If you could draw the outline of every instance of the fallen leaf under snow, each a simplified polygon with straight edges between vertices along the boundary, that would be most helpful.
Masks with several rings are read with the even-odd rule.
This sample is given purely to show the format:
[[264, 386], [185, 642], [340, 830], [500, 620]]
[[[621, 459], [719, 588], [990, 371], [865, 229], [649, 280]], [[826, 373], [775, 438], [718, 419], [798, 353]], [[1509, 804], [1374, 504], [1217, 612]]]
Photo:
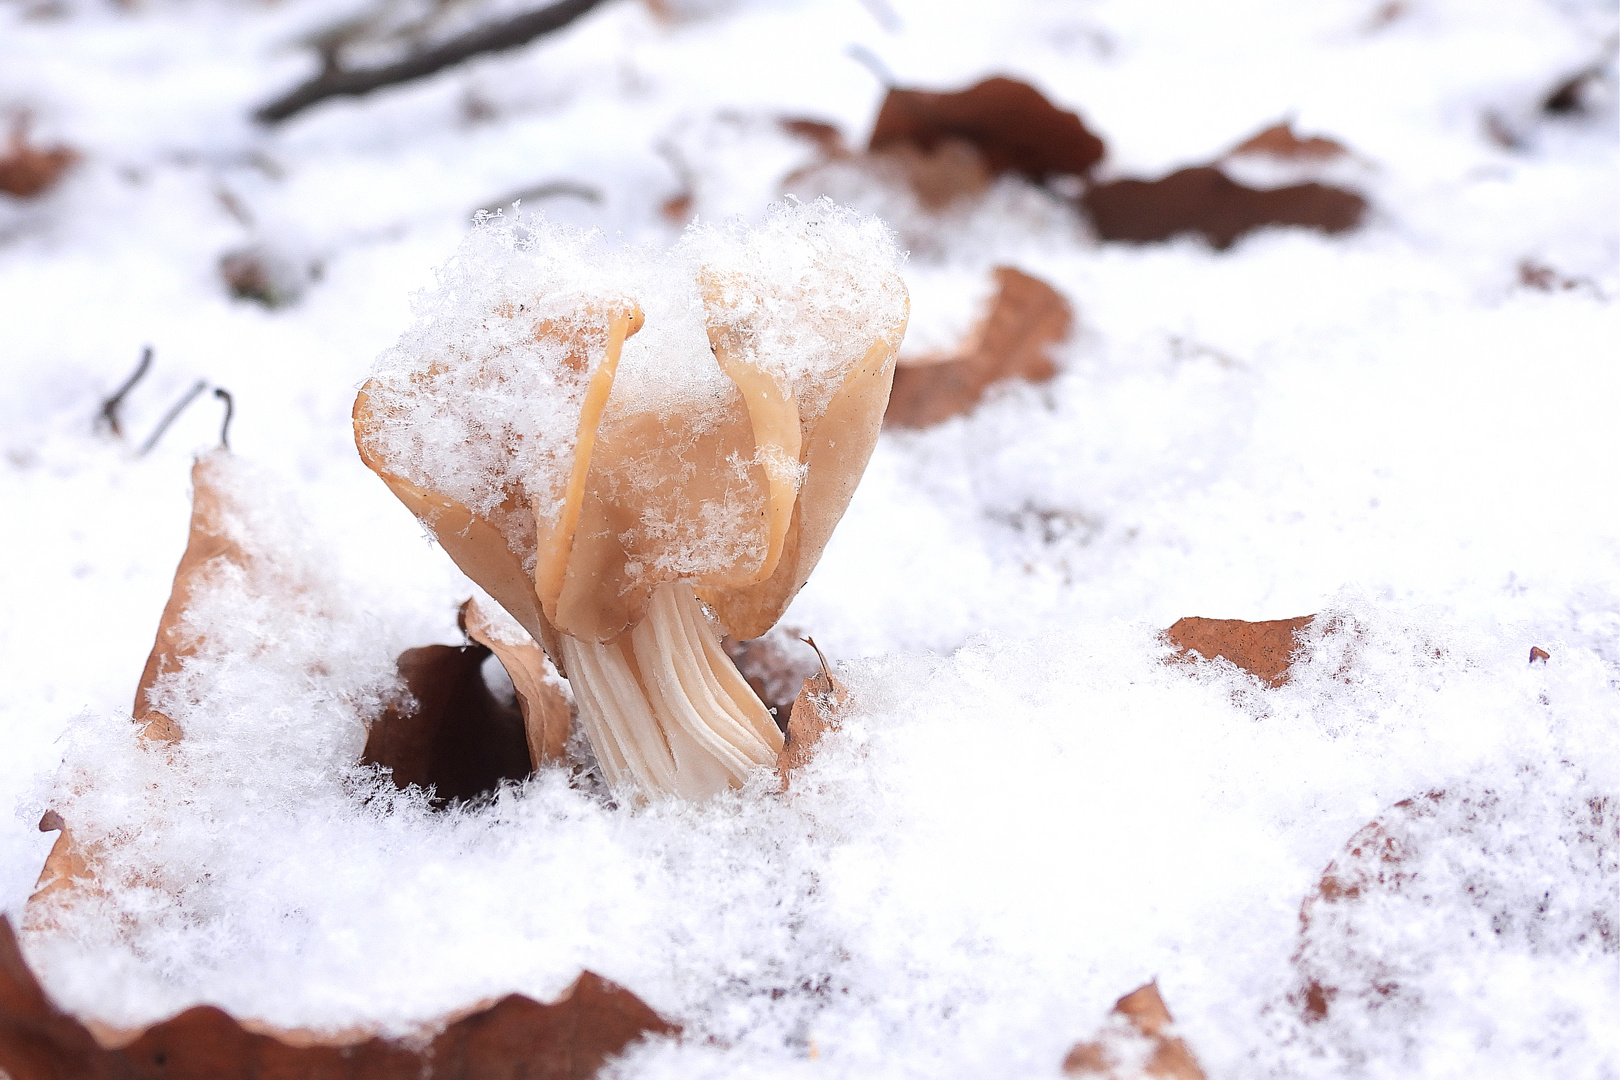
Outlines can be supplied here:
[[1012, 378], [1038, 383], [1051, 379], [1057, 373], [1049, 351], [1071, 334], [1073, 312], [1064, 296], [1045, 282], [1012, 267], [1001, 266], [992, 271], [997, 288], [984, 314], [954, 355], [915, 360], [897, 368], [884, 422], [897, 427], [922, 428], [970, 411], [993, 384]]
[[515, 993], [447, 1018], [438, 1032], [405, 1041], [365, 1035], [326, 1036], [306, 1031], [284, 1031], [236, 1018], [213, 1006], [198, 1006], [139, 1031], [118, 1031], [81, 1021], [54, 1004], [26, 963], [8, 920], [0, 916], [0, 1073], [16, 1080], [258, 1080], [274, 1077], [324, 1080], [582, 1080], [594, 1076], [606, 1060], [646, 1035], [676, 1036], [681, 1032], [629, 991], [586, 970], [555, 1002], [545, 1004]]
[[1137, 1080], [1142, 1077], [1157, 1080], [1204, 1080], [1205, 1074], [1185, 1042], [1175, 1032], [1173, 1020], [1159, 993], [1156, 982], [1151, 982], [1118, 999], [1096, 1039], [1074, 1045], [1065, 1059], [1063, 1069], [1067, 1076], [1092, 1080]]

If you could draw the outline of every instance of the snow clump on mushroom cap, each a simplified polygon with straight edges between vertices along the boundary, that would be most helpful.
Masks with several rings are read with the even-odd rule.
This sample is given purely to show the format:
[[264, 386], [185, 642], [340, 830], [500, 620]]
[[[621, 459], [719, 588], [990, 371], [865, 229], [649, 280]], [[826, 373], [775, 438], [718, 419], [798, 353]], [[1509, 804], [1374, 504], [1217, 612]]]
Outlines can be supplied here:
[[904, 324], [906, 295], [896, 270], [903, 257], [882, 222], [824, 201], [776, 204], [759, 227], [693, 225], [670, 251], [611, 246], [603, 235], [521, 214], [481, 217], [432, 287], [415, 298], [416, 322], [375, 365], [371, 442], [392, 473], [451, 498], [500, 525], [517, 550], [533, 541], [513, 534], [521, 517], [502, 507], [518, 482], [529, 496], [560, 499], [572, 461], [586, 386], [606, 351], [601, 312], [633, 306], [645, 313], [646, 325], [625, 344], [607, 411], [608, 418], [636, 413], [679, 414], [687, 430], [698, 435], [735, 404], [738, 392], [710, 355], [700, 278], [720, 285], [711, 298], [736, 323], [746, 322], [750, 346], [760, 362], [793, 388], [805, 423], [814, 423], [870, 344], [873, 332]]

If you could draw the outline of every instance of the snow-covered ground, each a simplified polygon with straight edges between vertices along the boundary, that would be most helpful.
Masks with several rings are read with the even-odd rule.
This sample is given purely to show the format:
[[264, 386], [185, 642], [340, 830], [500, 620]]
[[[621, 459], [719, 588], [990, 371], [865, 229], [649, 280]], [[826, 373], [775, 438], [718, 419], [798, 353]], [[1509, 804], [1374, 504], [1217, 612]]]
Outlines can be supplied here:
[[[586, 966], [627, 986], [687, 1030], [616, 1065], [625, 1076], [1051, 1077], [1119, 995], [1154, 977], [1209, 1076], [1620, 1077], [1620, 362], [1620, 147], [1614, 89], [1615, 4], [1541, 0], [928, 3], [842, 0], [671, 4], [679, 18], [615, 0], [554, 37], [362, 99], [335, 101], [267, 130], [249, 112], [312, 70], [299, 38], [366, 5], [312, 2], [12, 2], [0, 4], [0, 111], [30, 110], [36, 142], [71, 144], [83, 159], [44, 197], [0, 200], [0, 497], [8, 508], [0, 576], [0, 791], [17, 811], [0, 822], [0, 902], [16, 923], [51, 840], [33, 827], [48, 806], [95, 811], [148, 878], [27, 947], [49, 990], [71, 1009], [118, 1024], [148, 1023], [199, 1001], [288, 1026], [403, 1030], [496, 993], [554, 997]], [[1364, 160], [1371, 218], [1354, 234], [1264, 231], [1219, 254], [1198, 242], [1099, 246], [1066, 202], [1016, 181], [910, 239], [919, 334], [941, 334], [958, 314], [926, 296], [971, 296], [993, 264], [1018, 265], [1069, 296], [1078, 325], [1050, 384], [1002, 388], [971, 415], [922, 432], [887, 433], [819, 569], [786, 616], [842, 662], [861, 705], [785, 801], [769, 782], [702, 807], [609, 808], [550, 769], [480, 810], [434, 813], [408, 798], [361, 800], [354, 702], [383, 691], [401, 649], [459, 639], [454, 611], [472, 588], [356, 456], [348, 418], [356, 387], [411, 322], [410, 298], [456, 250], [475, 210], [527, 191], [524, 209], [651, 244], [679, 235], [660, 208], [690, 182], [698, 215], [758, 217], [805, 152], [768, 122], [778, 116], [825, 118], [862, 144], [885, 89], [866, 56], [907, 86], [954, 89], [998, 73], [1028, 80], [1108, 140], [1104, 176], [1152, 176], [1212, 158], [1279, 119], [1342, 141]], [[205, 690], [178, 769], [135, 747], [129, 703], [187, 535], [189, 461], [217, 439], [220, 403], [200, 397], [148, 455], [135, 452], [169, 406], [199, 379], [235, 395], [231, 444], [288, 588], [282, 598], [215, 598], [245, 658]], [[1409, 864], [1423, 884], [1352, 909], [1302, 947], [1299, 908], [1353, 832], [1404, 798], [1447, 792]], [[1272, 690], [1223, 663], [1169, 666], [1158, 632], [1185, 614], [1265, 620], [1320, 612], [1290, 683]], [[296, 299], [274, 310], [228, 295], [219, 258], [253, 246], [281, 265]], [[1550, 116], [1539, 105], [1566, 76], [1608, 58], [1582, 115]], [[148, 343], [155, 368], [128, 396], [123, 442], [92, 423]], [[1342, 993], [1326, 1020], [1308, 1024], [1293, 1000], [1306, 967], [1335, 975]]]

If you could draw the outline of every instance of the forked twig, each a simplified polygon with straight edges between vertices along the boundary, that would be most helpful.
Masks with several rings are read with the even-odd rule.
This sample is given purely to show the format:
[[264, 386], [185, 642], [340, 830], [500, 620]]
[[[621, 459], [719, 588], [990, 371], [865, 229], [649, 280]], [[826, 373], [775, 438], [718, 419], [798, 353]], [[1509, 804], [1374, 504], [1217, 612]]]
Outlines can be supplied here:
[[101, 417], [114, 435], [121, 438], [123, 434], [119, 414], [119, 410], [125, 397], [146, 374], [150, 368], [153, 356], [153, 348], [149, 345], [144, 347], [141, 358], [136, 368], [115, 393], [103, 402]]

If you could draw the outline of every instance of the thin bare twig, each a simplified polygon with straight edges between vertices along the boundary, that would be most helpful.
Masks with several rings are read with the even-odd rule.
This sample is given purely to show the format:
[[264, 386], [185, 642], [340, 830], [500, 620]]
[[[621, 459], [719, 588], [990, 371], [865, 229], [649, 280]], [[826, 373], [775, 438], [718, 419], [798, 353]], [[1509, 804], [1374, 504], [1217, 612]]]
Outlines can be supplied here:
[[381, 88], [424, 78], [472, 57], [519, 47], [545, 34], [559, 30], [596, 7], [603, 0], [558, 0], [550, 5], [498, 22], [476, 27], [434, 47], [425, 49], [397, 62], [377, 68], [347, 71], [328, 64], [319, 75], [259, 108], [253, 117], [262, 124], [276, 124], [319, 102], [338, 96], [360, 96]]
[[144, 456], [152, 450], [166, 431], [196, 397], [201, 394], [207, 385], [206, 380], [199, 380], [193, 386], [167, 413], [139, 450], [139, 455]]
[[214, 391], [214, 397], [225, 402], [225, 412], [222, 422], [220, 436], [221, 449], [230, 452], [229, 435], [230, 426], [234, 416], [234, 399], [230, 392], [221, 387], [216, 387]]
[[149, 345], [144, 347], [140, 361], [133, 372], [112, 396], [104, 400], [101, 417], [114, 435], [121, 438], [123, 434], [119, 413], [124, 398], [149, 370], [153, 356], [153, 348]]

